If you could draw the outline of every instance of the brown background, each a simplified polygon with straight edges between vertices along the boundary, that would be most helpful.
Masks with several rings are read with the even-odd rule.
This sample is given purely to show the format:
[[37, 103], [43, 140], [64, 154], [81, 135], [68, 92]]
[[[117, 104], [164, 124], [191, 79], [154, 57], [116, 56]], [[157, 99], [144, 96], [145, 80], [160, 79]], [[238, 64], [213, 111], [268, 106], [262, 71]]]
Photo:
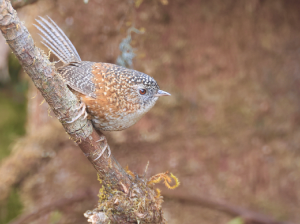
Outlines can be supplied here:
[[[214, 199], [223, 199], [233, 204], [272, 216], [279, 220], [300, 221], [300, 104], [299, 100], [300, 20], [300, 5], [297, 1], [261, 0], [246, 1], [220, 0], [201, 1], [171, 0], [166, 6], [160, 1], [144, 1], [137, 9], [130, 1], [110, 0], [91, 0], [85, 5], [82, 0], [40, 1], [19, 10], [20, 15], [38, 45], [42, 47], [36, 30], [32, 25], [36, 17], [48, 15], [55, 20], [71, 39], [83, 60], [115, 63], [120, 52], [118, 47], [130, 25], [145, 29], [145, 34], [132, 34], [135, 51], [134, 68], [155, 78], [163, 90], [170, 92], [173, 96], [161, 98], [153, 109], [134, 126], [125, 131], [107, 133], [113, 154], [125, 168], [127, 164], [130, 170], [142, 174], [149, 160], [148, 176], [168, 170], [177, 176], [181, 183], [179, 188], [170, 192], [162, 184], [157, 187], [170, 194], [193, 195]], [[38, 145], [40, 162], [19, 182], [21, 199], [26, 212], [32, 211], [42, 205], [90, 187], [97, 189], [101, 186], [97, 181], [95, 172], [79, 149], [70, 140], [55, 120], [47, 115], [47, 104], [39, 105], [42, 101], [32, 87], [29, 92], [28, 105], [27, 137], [21, 146], [32, 150], [32, 142]], [[233, 217], [210, 209], [168, 199], [164, 204], [165, 215], [169, 223], [201, 224], [226, 223]], [[82, 212], [95, 207], [98, 199], [95, 195], [94, 200], [90, 199], [48, 214], [36, 222], [51, 223], [54, 217], [58, 217], [58, 223], [75, 223], [86, 222]], [[29, 160], [24, 160], [23, 167]]]

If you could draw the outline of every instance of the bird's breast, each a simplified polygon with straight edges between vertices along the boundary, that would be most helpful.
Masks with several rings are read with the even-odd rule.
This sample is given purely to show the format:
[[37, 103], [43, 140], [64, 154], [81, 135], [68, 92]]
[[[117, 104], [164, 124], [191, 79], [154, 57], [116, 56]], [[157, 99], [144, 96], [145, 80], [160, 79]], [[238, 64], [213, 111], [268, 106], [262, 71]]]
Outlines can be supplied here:
[[134, 95], [131, 88], [128, 84], [128, 80], [124, 79], [120, 79], [120, 77], [115, 74], [111, 74], [113, 70], [109, 68], [109, 64], [105, 66], [101, 63], [97, 63], [94, 65], [93, 72], [94, 77], [93, 81], [96, 87], [94, 92], [97, 98], [93, 98], [82, 94], [80, 95], [81, 101], [85, 103], [87, 107], [88, 117], [93, 123], [95, 127], [100, 130], [112, 131], [117, 130], [122, 130], [131, 126], [137, 122], [141, 117], [144, 113], [141, 113], [141, 106], [135, 93]]

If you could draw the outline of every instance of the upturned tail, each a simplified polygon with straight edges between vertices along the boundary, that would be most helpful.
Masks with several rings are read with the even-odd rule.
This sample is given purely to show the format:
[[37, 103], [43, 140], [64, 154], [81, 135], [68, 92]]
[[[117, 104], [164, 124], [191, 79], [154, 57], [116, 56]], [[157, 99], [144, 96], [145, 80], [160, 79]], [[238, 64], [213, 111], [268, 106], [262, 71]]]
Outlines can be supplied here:
[[78, 62], [82, 61], [77, 51], [69, 39], [65, 34], [49, 16], [47, 16], [49, 20], [43, 19], [45, 18], [40, 17], [40, 20], [36, 19], [37, 23], [41, 26], [34, 24], [37, 28], [42, 34], [43, 35], [40, 34], [43, 40], [42, 44], [43, 44], [52, 51], [54, 55], [56, 55], [59, 59], [61, 61], [65, 64], [67, 64], [73, 62]]

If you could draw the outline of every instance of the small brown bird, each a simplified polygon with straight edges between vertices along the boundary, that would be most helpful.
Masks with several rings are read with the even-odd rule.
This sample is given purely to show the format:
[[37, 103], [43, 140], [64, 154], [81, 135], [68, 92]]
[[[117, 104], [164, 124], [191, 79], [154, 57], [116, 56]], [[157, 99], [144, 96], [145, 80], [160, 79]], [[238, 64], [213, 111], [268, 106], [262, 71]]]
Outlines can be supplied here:
[[34, 25], [39, 29], [42, 34], [43, 44], [51, 50], [60, 60], [64, 65], [56, 70], [63, 78], [65, 82], [73, 91], [78, 97], [82, 103], [82, 111], [77, 118], [71, 121], [73, 122], [83, 115], [88, 116], [96, 129], [106, 131], [119, 131], [128, 128], [134, 124], [147, 112], [152, 108], [160, 96], [169, 96], [170, 94], [159, 89], [157, 82], [151, 77], [143, 73], [112, 64], [107, 63], [82, 61], [74, 46], [68, 38], [52, 19], [48, 17], [49, 20], [40, 17], [41, 20], [36, 20], [40, 26]]

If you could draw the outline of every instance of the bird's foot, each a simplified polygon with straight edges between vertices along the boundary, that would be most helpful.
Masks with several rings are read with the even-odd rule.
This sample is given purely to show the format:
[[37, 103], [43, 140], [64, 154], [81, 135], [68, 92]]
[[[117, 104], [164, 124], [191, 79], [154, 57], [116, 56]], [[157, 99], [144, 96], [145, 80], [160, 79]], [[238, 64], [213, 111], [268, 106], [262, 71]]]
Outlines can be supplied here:
[[82, 101], [80, 105], [77, 109], [76, 107], [76, 110], [82, 109], [81, 110], [77, 116], [73, 119], [70, 121], [66, 121], [66, 123], [72, 123], [79, 119], [82, 115], [84, 115], [83, 119], [85, 119], [87, 116], [88, 115], [86, 111], [86, 106]]
[[110, 147], [109, 146], [106, 140], [105, 136], [102, 135], [99, 140], [95, 141], [98, 142], [104, 141], [102, 142], [104, 142], [104, 146], [101, 152], [95, 160], [94, 158], [94, 161], [97, 160], [102, 156], [106, 149], [108, 150], [108, 157], [110, 157], [111, 153]]

